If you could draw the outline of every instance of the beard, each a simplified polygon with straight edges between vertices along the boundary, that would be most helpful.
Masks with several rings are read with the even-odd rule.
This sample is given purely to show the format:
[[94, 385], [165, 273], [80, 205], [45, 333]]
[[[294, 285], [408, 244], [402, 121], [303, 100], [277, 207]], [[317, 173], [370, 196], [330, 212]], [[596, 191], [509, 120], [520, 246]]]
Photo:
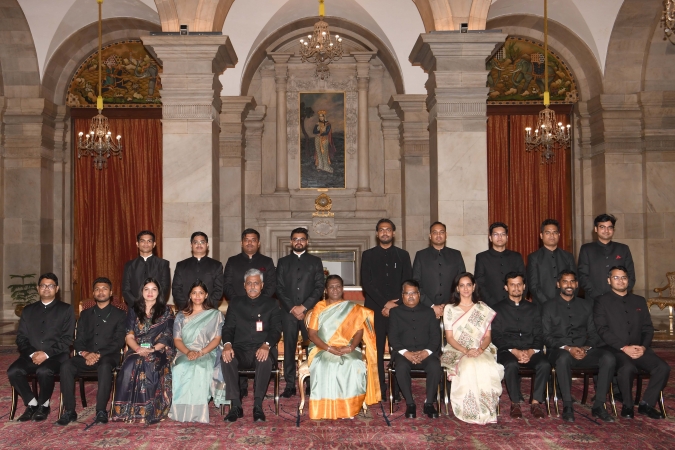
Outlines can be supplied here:
[[111, 301], [111, 297], [103, 298], [95, 297], [95, 299], [94, 299], [96, 303], [102, 303], [106, 302]]

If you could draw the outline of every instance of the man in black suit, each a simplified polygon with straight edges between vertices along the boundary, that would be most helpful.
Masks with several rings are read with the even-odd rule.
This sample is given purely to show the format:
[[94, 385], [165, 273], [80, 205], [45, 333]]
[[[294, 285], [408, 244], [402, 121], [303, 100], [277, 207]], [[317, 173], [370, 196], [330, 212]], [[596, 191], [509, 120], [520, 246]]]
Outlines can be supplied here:
[[414, 369], [426, 371], [426, 396], [423, 412], [430, 418], [438, 418], [438, 412], [433, 402], [442, 376], [439, 354], [441, 347], [441, 333], [438, 321], [433, 310], [420, 304], [420, 294], [418, 281], [412, 280], [403, 281], [401, 294], [404, 303], [396, 308], [391, 309], [389, 320], [389, 342], [395, 364], [397, 382], [407, 405], [405, 414], [407, 418], [416, 418], [416, 406], [412, 397], [410, 371]]
[[578, 262], [579, 278], [579, 283], [585, 294], [585, 298], [594, 300], [611, 290], [607, 282], [607, 275], [611, 267], [621, 265], [627, 268], [628, 274], [628, 291], [632, 290], [636, 282], [634, 265], [631, 251], [627, 245], [612, 241], [615, 230], [616, 218], [609, 214], [600, 214], [594, 220], [594, 230], [598, 237], [598, 241], [583, 244], [580, 249]]
[[594, 316], [599, 335], [616, 358], [617, 380], [622, 396], [621, 417], [634, 418], [634, 408], [632, 392], [633, 381], [639, 369], [648, 371], [650, 375], [649, 384], [638, 407], [638, 413], [646, 415], [653, 419], [663, 419], [663, 414], [655, 408], [661, 391], [665, 388], [670, 374], [670, 366], [653, 352], [650, 346], [654, 333], [651, 317], [645, 299], [642, 297], [628, 292], [629, 277], [627, 268], [620, 266], [610, 268], [608, 282], [612, 290], [595, 299]]
[[559, 274], [558, 283], [561, 295], [544, 304], [542, 314], [543, 333], [550, 363], [556, 368], [556, 377], [563, 399], [563, 421], [575, 422], [571, 389], [571, 368], [599, 368], [595, 399], [592, 409], [592, 415], [606, 422], [615, 422], [605, 409], [605, 402], [610, 383], [614, 374], [616, 360], [612, 353], [601, 348], [604, 344], [598, 334], [594, 323], [592, 303], [575, 295], [578, 286], [576, 275], [573, 271], [564, 270]]
[[112, 294], [112, 283], [108, 278], [100, 277], [93, 282], [93, 295], [96, 305], [83, 311], [77, 324], [77, 331], [74, 345], [76, 356], [65, 361], [60, 368], [60, 383], [63, 400], [63, 413], [56, 423], [63, 426], [78, 419], [75, 410], [75, 379], [82, 371], [98, 371], [98, 386], [95, 423], [108, 423], [108, 417], [106, 408], [110, 395], [112, 384], [112, 369], [120, 363], [120, 351], [125, 344], [126, 328], [126, 314], [111, 304]]
[[208, 237], [205, 233], [198, 231], [193, 233], [190, 239], [192, 252], [193, 256], [177, 263], [174, 273], [172, 290], [173, 300], [178, 310], [184, 309], [187, 304], [189, 294], [188, 289], [199, 278], [206, 286], [209, 293], [207, 300], [212, 308], [218, 308], [222, 299], [224, 282], [223, 267], [222, 263], [207, 256], [208, 250]]
[[446, 225], [440, 222], [434, 222], [430, 228], [430, 236], [431, 246], [417, 252], [412, 266], [413, 278], [420, 284], [421, 304], [433, 308], [438, 319], [442, 316], [444, 307], [449, 301], [452, 294], [452, 282], [459, 273], [465, 272], [465, 265], [461, 252], [446, 246]]
[[296, 362], [294, 358], [299, 330], [302, 334], [303, 339], [308, 339], [304, 320], [306, 312], [314, 307], [323, 295], [325, 278], [321, 259], [307, 252], [309, 240], [308, 233], [305, 228], [296, 228], [291, 233], [291, 245], [293, 250], [290, 254], [279, 259], [277, 267], [277, 297], [283, 310], [282, 319], [284, 342], [284, 376], [286, 385], [281, 397], [288, 398], [296, 394]]
[[[40, 301], [28, 305], [24, 308], [20, 318], [16, 341], [20, 356], [6, 371], [11, 385], [18, 391], [26, 406], [26, 410], [17, 420], [21, 422], [30, 421], [44, 421], [50, 413], [50, 400], [55, 384], [54, 375], [59, 373], [61, 364], [67, 360], [72, 342], [75, 325], [75, 318], [72, 306], [55, 298], [59, 290], [58, 279], [53, 273], [45, 273], [39, 277], [37, 286]], [[37, 374], [39, 393], [36, 399], [26, 378], [27, 374]]]
[[504, 289], [504, 278], [507, 273], [512, 272], [525, 273], [525, 268], [521, 254], [517, 252], [509, 250], [506, 247], [508, 240], [508, 226], [501, 222], [495, 222], [490, 225], [489, 230], [489, 237], [492, 247], [487, 250], [476, 255], [475, 270], [475, 275], [476, 283], [480, 289], [480, 294], [483, 301], [491, 307], [499, 302], [508, 298], [506, 291]]
[[365, 297], [365, 307], [373, 310], [378, 362], [378, 372], [382, 398], [386, 398], [386, 391], [384, 361], [385, 345], [389, 324], [389, 313], [391, 309], [397, 307], [400, 296], [402, 281], [412, 278], [412, 269], [408, 252], [395, 246], [394, 242], [396, 226], [390, 219], [380, 219], [376, 226], [377, 237], [379, 242], [376, 246], [363, 252], [361, 263], [361, 282]]
[[226, 398], [231, 401], [231, 408], [224, 421], [234, 422], [243, 416], [239, 387], [239, 370], [255, 369], [255, 384], [253, 418], [255, 422], [265, 421], [262, 403], [266, 393], [274, 362], [277, 357], [277, 345], [281, 337], [281, 312], [277, 301], [261, 293], [264, 286], [264, 276], [258, 269], [251, 269], [245, 273], [245, 283], [246, 295], [230, 300], [222, 330], [223, 347], [221, 368], [226, 386]]
[[546, 417], [542, 405], [545, 400], [545, 389], [550, 377], [550, 371], [551, 367], [543, 351], [543, 334], [540, 308], [535, 304], [524, 300], [525, 281], [522, 273], [511, 272], [505, 276], [505, 288], [508, 293], [508, 299], [497, 303], [493, 309], [497, 314], [492, 324], [492, 341], [498, 347], [497, 362], [504, 366], [504, 378], [511, 402], [510, 417], [515, 418], [523, 418], [520, 404], [523, 400], [521, 389], [521, 378], [518, 373], [519, 368], [523, 367], [535, 370], [533, 398], [530, 399], [532, 417], [540, 419]]
[[558, 274], [563, 270], [576, 271], [576, 266], [572, 254], [558, 247], [560, 236], [560, 230], [559, 221], [552, 219], [547, 219], [542, 222], [540, 229], [540, 236], [543, 246], [528, 256], [527, 263], [527, 279], [528, 289], [531, 294], [532, 300], [540, 306], [558, 296], [557, 283]]
[[276, 291], [276, 270], [272, 258], [261, 254], [259, 251], [261, 245], [259, 232], [254, 229], [250, 228], [243, 231], [241, 244], [243, 252], [229, 257], [225, 265], [224, 276], [224, 293], [225, 297], [228, 301], [238, 296], [242, 296], [246, 294], [242, 281], [245, 273], [252, 268], [257, 269], [263, 273], [265, 281], [262, 295], [273, 297]]
[[124, 267], [122, 283], [122, 291], [123, 297], [130, 309], [140, 295], [140, 290], [143, 282], [148, 278], [155, 278], [162, 286], [162, 290], [165, 294], [167, 302], [170, 294], [170, 272], [169, 261], [163, 259], [153, 255], [153, 250], [156, 245], [156, 241], [154, 233], [148, 230], [143, 230], [137, 234], [137, 245], [139, 252], [139, 256], [127, 262]]

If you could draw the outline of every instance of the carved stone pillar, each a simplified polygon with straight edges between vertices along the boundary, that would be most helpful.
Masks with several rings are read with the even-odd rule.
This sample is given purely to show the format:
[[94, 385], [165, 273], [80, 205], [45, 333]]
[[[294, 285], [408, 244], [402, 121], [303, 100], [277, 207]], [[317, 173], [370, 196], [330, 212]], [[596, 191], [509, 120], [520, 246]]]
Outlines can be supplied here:
[[384, 166], [385, 170], [384, 189], [388, 207], [391, 209], [391, 217], [395, 222], [401, 224], [400, 230], [397, 234], [397, 240], [402, 248], [406, 248], [407, 229], [404, 223], [402, 212], [402, 190], [400, 133], [401, 121], [395, 110], [390, 109], [388, 105], [378, 105], [378, 111], [381, 121], [381, 127], [384, 144]]
[[370, 61], [376, 52], [353, 52], [352, 55], [357, 62], [358, 103], [358, 185], [357, 192], [370, 192], [369, 155], [369, 127], [368, 96]]
[[269, 55], [275, 61], [276, 103], [276, 153], [277, 157], [276, 176], [276, 192], [288, 192], [288, 166], [287, 131], [287, 112], [286, 95], [288, 75], [288, 61], [293, 54], [289, 53], [275, 53]]

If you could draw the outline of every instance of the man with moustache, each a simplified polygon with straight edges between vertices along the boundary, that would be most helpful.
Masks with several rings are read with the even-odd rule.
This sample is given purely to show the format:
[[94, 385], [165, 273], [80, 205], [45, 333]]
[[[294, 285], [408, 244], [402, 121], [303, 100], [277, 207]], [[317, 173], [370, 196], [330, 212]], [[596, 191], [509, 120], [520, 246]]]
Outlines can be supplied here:
[[437, 318], [442, 316], [444, 307], [450, 300], [452, 293], [452, 282], [459, 273], [465, 272], [465, 265], [461, 252], [446, 246], [446, 225], [440, 222], [434, 222], [430, 227], [430, 237], [431, 246], [417, 252], [412, 266], [413, 278], [420, 284], [421, 304], [433, 308]]
[[98, 377], [98, 386], [95, 423], [108, 423], [108, 415], [106, 408], [110, 395], [113, 377], [112, 370], [120, 363], [120, 351], [125, 344], [126, 328], [126, 314], [111, 304], [112, 294], [112, 283], [108, 278], [100, 277], [93, 282], [93, 296], [96, 303], [94, 307], [82, 311], [79, 318], [74, 346], [76, 355], [63, 363], [60, 370], [60, 382], [64, 412], [56, 423], [63, 426], [78, 419], [75, 410], [75, 378], [83, 372], [97, 371]]
[[376, 246], [363, 252], [361, 263], [361, 282], [365, 297], [365, 307], [373, 310], [378, 362], [378, 372], [382, 397], [386, 398], [386, 391], [384, 363], [385, 343], [388, 334], [389, 314], [392, 308], [398, 307], [403, 280], [412, 279], [412, 269], [408, 252], [393, 245], [396, 227], [390, 219], [383, 218], [379, 220], [376, 226], [377, 237], [379, 242]]
[[492, 307], [499, 302], [508, 298], [506, 291], [504, 289], [504, 278], [507, 273], [512, 272], [525, 273], [525, 268], [521, 254], [517, 252], [509, 250], [506, 247], [508, 240], [508, 226], [501, 222], [493, 222], [489, 228], [489, 237], [492, 247], [487, 250], [476, 255], [475, 268], [475, 274], [476, 284], [478, 285], [481, 298], [488, 306]]
[[179, 311], [184, 309], [188, 302], [189, 288], [198, 278], [206, 285], [209, 295], [207, 301], [210, 306], [217, 309], [220, 305], [223, 294], [223, 290], [224, 280], [222, 263], [207, 256], [208, 250], [208, 237], [204, 232], [198, 231], [193, 233], [190, 239], [191, 245], [192, 257], [178, 262], [175, 269], [172, 289], [173, 301]]
[[[75, 326], [75, 318], [72, 306], [55, 298], [59, 290], [58, 279], [54, 273], [46, 273], [39, 276], [37, 288], [40, 301], [28, 305], [24, 308], [19, 321], [16, 342], [20, 356], [6, 371], [10, 383], [16, 390], [26, 406], [24, 413], [17, 419], [21, 422], [32, 421], [45, 421], [50, 412], [50, 400], [55, 384], [54, 375], [59, 373], [61, 365], [68, 359]], [[27, 374], [37, 374], [39, 393], [36, 399], [27, 379]]]
[[149, 230], [143, 230], [137, 234], [137, 246], [139, 253], [138, 257], [127, 262], [124, 267], [122, 283], [122, 292], [124, 300], [130, 309], [139, 296], [142, 283], [149, 278], [155, 278], [161, 285], [167, 301], [171, 291], [170, 290], [170, 272], [169, 261], [163, 259], [153, 255], [153, 250], [156, 245], [155, 234]]
[[563, 270], [576, 271], [574, 259], [572, 254], [558, 247], [560, 236], [560, 226], [558, 221], [553, 219], [547, 219], [542, 222], [540, 229], [540, 236], [543, 246], [528, 256], [527, 263], [527, 279], [528, 289], [534, 302], [541, 306], [557, 296], [557, 276]]
[[634, 265], [631, 251], [627, 245], [612, 241], [615, 231], [616, 218], [609, 214], [600, 214], [594, 220], [594, 230], [598, 237], [598, 241], [583, 244], [580, 249], [578, 262], [579, 278], [579, 283], [585, 294], [585, 298], [594, 300], [611, 290], [607, 282], [607, 275], [611, 267], [621, 265], [627, 269], [628, 283], [628, 291], [632, 290], [636, 282]]
[[324, 290], [324, 273], [321, 258], [308, 254], [307, 249], [309, 241], [308, 232], [305, 228], [296, 228], [291, 233], [291, 242], [292, 252], [278, 260], [277, 269], [277, 297], [283, 310], [281, 316], [284, 340], [284, 377], [286, 385], [281, 397], [288, 398], [296, 394], [296, 362], [294, 357], [298, 338], [298, 333], [301, 332], [304, 340], [308, 339], [307, 329], [304, 322], [305, 314], [308, 310], [312, 309], [317, 302], [321, 300]]
[[653, 419], [661, 419], [665, 416], [655, 408], [661, 391], [665, 388], [670, 374], [670, 366], [653, 352], [650, 345], [655, 332], [645, 298], [628, 292], [629, 279], [627, 267], [615, 266], [610, 269], [608, 280], [611, 290], [595, 300], [594, 317], [599, 335], [616, 358], [617, 380], [622, 396], [622, 404], [621, 416], [625, 418], [634, 418], [634, 408], [632, 392], [632, 385], [639, 368], [650, 373], [649, 382], [638, 408], [638, 412]]
[[236, 297], [230, 301], [222, 330], [223, 347], [221, 368], [226, 386], [226, 399], [231, 400], [231, 408], [224, 421], [234, 422], [243, 415], [239, 386], [239, 370], [255, 370], [255, 384], [253, 418], [254, 422], [262, 422], [266, 420], [262, 407], [262, 402], [265, 396], [274, 363], [277, 357], [277, 345], [281, 337], [281, 313], [278, 303], [273, 299], [261, 293], [264, 287], [264, 275], [258, 269], [249, 269], [243, 276], [246, 295]]
[[559, 296], [543, 305], [542, 320], [544, 342], [547, 347], [549, 361], [556, 370], [556, 377], [563, 399], [563, 410], [562, 419], [567, 422], [575, 422], [571, 389], [571, 368], [599, 368], [595, 399], [591, 414], [605, 422], [615, 422], [605, 409], [605, 402], [610, 383], [614, 374], [616, 359], [612, 353], [601, 348], [604, 344], [597, 332], [593, 318], [592, 303], [575, 296], [578, 285], [574, 271], [562, 270], [558, 278]]
[[522, 273], [511, 272], [505, 276], [505, 288], [509, 298], [498, 303], [493, 308], [497, 314], [492, 323], [492, 341], [498, 349], [497, 362], [504, 366], [504, 379], [511, 402], [510, 417], [515, 419], [522, 418], [521, 404], [523, 400], [521, 389], [521, 378], [518, 372], [521, 367], [535, 370], [533, 397], [531, 399], [531, 413], [534, 418], [541, 419], [546, 417], [542, 405], [545, 401], [545, 388], [549, 381], [551, 367], [543, 351], [543, 334], [540, 309], [536, 304], [524, 300], [525, 280]]

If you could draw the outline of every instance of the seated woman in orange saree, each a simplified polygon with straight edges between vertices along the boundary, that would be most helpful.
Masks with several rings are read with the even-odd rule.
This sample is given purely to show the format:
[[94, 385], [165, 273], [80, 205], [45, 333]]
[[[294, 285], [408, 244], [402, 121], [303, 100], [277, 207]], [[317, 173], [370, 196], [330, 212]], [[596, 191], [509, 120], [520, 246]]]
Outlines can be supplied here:
[[[311, 419], [327, 419], [352, 418], [358, 414], [364, 402], [369, 405], [379, 402], [381, 397], [377, 367], [377, 357], [373, 324], [374, 316], [372, 311], [355, 303], [343, 300], [343, 279], [337, 275], [329, 275], [326, 280], [327, 299], [317, 303], [312, 310], [308, 325], [308, 332], [311, 343], [309, 349], [308, 364], [310, 372], [311, 393], [309, 403], [309, 414]], [[359, 345], [362, 340], [365, 345], [365, 362]]]

